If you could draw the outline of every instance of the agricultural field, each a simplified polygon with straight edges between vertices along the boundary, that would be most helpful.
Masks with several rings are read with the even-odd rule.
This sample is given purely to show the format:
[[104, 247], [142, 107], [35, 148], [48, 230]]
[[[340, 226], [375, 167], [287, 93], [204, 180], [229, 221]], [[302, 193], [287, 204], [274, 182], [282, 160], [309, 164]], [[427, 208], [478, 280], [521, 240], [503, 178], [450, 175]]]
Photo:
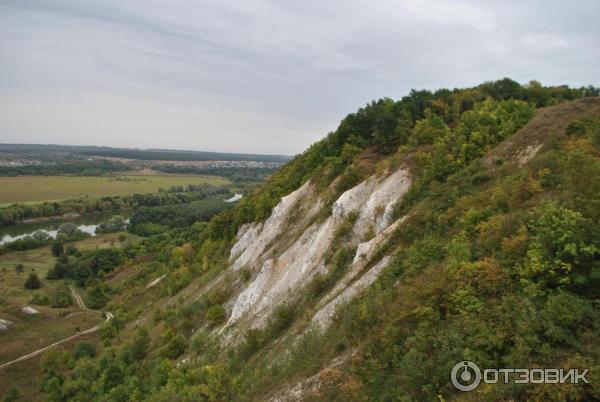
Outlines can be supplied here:
[[193, 184], [202, 184], [225, 185], [230, 184], [229, 180], [217, 176], [197, 175], [137, 174], [133, 175], [113, 176], [108, 177], [96, 176], [30, 176], [0, 177], [0, 206], [15, 203], [33, 203], [45, 201], [55, 201], [67, 199], [88, 197], [93, 198], [105, 196], [124, 195], [139, 193], [150, 193], [155, 192], [162, 188], [167, 189], [173, 186], [183, 186]]

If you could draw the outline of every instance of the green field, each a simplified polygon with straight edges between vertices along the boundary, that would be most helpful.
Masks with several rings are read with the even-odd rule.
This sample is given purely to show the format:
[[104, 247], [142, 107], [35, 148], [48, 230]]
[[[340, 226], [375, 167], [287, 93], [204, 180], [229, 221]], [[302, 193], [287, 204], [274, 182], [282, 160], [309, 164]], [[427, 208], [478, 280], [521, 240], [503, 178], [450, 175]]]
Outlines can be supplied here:
[[[95, 325], [100, 321], [96, 313], [81, 312], [76, 304], [64, 309], [57, 309], [46, 306], [32, 305], [31, 300], [35, 293], [49, 295], [65, 285], [63, 280], [52, 281], [45, 279], [47, 271], [56, 263], [49, 246], [31, 250], [10, 252], [0, 256], [0, 318], [14, 322], [7, 332], [0, 332], [0, 364], [13, 359], [73, 334], [76, 327], [86, 329]], [[78, 250], [84, 251], [110, 247], [119, 247], [123, 244], [118, 241], [119, 233], [112, 233], [89, 238], [72, 243]], [[35, 272], [41, 280], [42, 284], [41, 288], [37, 290], [26, 290], [23, 285], [30, 271]], [[31, 305], [41, 313], [32, 317], [22, 313], [21, 308]], [[20, 273], [16, 272], [15, 268], [17, 264], [23, 264], [24, 272]], [[126, 239], [135, 239], [136, 236], [128, 234]]]
[[[0, 318], [10, 320], [12, 324], [7, 331], [0, 331], [0, 364], [29, 353], [72, 335], [78, 330], [84, 330], [92, 327], [103, 320], [97, 312], [82, 311], [76, 304], [66, 308], [54, 308], [32, 304], [31, 300], [34, 294], [51, 294], [58, 289], [65, 286], [62, 280], [51, 281], [44, 278], [48, 269], [54, 265], [56, 258], [52, 256], [50, 247], [42, 247], [33, 250], [10, 252], [0, 256]], [[37, 400], [38, 390], [44, 377], [39, 365], [43, 355], [41, 355], [3, 369], [0, 373], [0, 400], [5, 391], [13, 387], [19, 388], [20, 400], [26, 401]], [[93, 250], [100, 248], [119, 247], [137, 237], [128, 233], [124, 244], [118, 241], [119, 233], [112, 233], [89, 238], [73, 243], [80, 251]], [[28, 275], [33, 269], [42, 281], [41, 289], [36, 290], [26, 290], [23, 285]], [[81, 336], [57, 349], [64, 350], [83, 340], [92, 341], [99, 349], [98, 333]], [[40, 312], [36, 315], [26, 315], [20, 310], [25, 306], [31, 306]], [[16, 273], [15, 266], [20, 263], [24, 265], [24, 272]]]
[[147, 193], [156, 192], [160, 188], [166, 189], [172, 186], [207, 183], [217, 185], [230, 184], [228, 180], [219, 177], [203, 175], [126, 175], [114, 177], [45, 176], [30, 176], [0, 177], [0, 205], [22, 202], [56, 201], [67, 199], [87, 197], [93, 198], [112, 195], [124, 195], [138, 193]]

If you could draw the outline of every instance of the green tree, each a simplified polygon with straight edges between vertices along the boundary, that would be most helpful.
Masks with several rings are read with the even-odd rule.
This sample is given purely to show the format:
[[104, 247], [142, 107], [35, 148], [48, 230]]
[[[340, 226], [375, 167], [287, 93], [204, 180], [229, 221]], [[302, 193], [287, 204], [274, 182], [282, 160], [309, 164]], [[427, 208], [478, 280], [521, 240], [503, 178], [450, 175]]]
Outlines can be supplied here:
[[100, 381], [101, 383], [100, 388], [103, 393], [107, 393], [113, 388], [122, 383], [124, 377], [123, 368], [121, 365], [115, 362], [112, 362], [107, 366], [102, 375]]
[[65, 235], [66, 237], [70, 237], [75, 235], [79, 233], [80, 232], [76, 224], [72, 223], [68, 222], [70, 223], [65, 223], [59, 226], [58, 233], [60, 235]]
[[209, 324], [213, 326], [221, 323], [225, 320], [226, 316], [226, 311], [224, 307], [220, 304], [216, 304], [208, 308], [206, 315], [206, 319], [208, 320]]
[[25, 282], [24, 287], [27, 289], [37, 289], [41, 287], [41, 282], [38, 277], [36, 273], [32, 272], [31, 272]]
[[85, 302], [86, 306], [92, 309], [98, 309], [103, 307], [107, 304], [108, 299], [100, 286], [96, 286], [89, 292]]
[[150, 341], [147, 329], [141, 326], [136, 332], [135, 336], [132, 342], [128, 344], [124, 347], [123, 354], [123, 358], [126, 363], [131, 363], [135, 361], [139, 361], [143, 360], [147, 353]]
[[395, 131], [396, 141], [400, 144], [405, 144], [407, 143], [412, 131], [413, 123], [412, 117], [408, 111], [404, 109], [402, 109], [399, 114], [396, 124]]
[[410, 145], [415, 146], [426, 144], [433, 144], [437, 139], [446, 137], [451, 132], [444, 122], [442, 118], [428, 111], [425, 118], [417, 122], [413, 131], [413, 132], [408, 141]]
[[590, 234], [591, 223], [578, 212], [566, 208], [554, 203], [550, 203], [541, 207], [530, 226], [531, 240], [528, 250], [526, 262], [520, 269], [521, 276], [526, 283], [534, 282], [540, 285], [544, 288], [569, 287], [573, 285], [586, 287], [590, 285], [590, 275], [597, 266], [597, 258], [600, 254], [600, 250]]
[[51, 251], [53, 256], [57, 257], [63, 254], [64, 252], [64, 246], [62, 242], [57, 241], [53, 243], [51, 247]]
[[82, 342], [77, 343], [73, 351], [73, 356], [76, 361], [82, 358], [87, 357], [92, 358], [96, 356], [96, 348], [94, 344], [90, 342], [84, 341], [80, 341]]
[[33, 239], [40, 242], [44, 242], [49, 239], [50, 236], [49, 236], [47, 232], [41, 230], [37, 230], [39, 231], [34, 232], [32, 236]]
[[185, 352], [187, 345], [185, 337], [180, 334], [176, 334], [178, 335], [173, 336], [161, 350], [161, 355], [166, 358], [172, 359], [176, 358]]
[[51, 297], [51, 306], [55, 308], [64, 308], [70, 306], [72, 303], [72, 298], [70, 292], [64, 289], [61, 289], [54, 293]]

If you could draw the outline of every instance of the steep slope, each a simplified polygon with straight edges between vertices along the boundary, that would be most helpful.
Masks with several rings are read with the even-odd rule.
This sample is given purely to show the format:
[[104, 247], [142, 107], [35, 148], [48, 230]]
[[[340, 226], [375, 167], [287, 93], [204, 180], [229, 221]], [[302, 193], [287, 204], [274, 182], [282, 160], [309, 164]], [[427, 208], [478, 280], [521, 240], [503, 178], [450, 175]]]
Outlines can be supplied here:
[[[264, 322], [275, 306], [283, 301], [287, 295], [296, 291], [326, 269], [325, 259], [337, 237], [342, 226], [349, 223], [349, 227], [345, 229], [350, 232], [345, 247], [354, 248], [358, 246], [354, 261], [343, 279], [346, 283], [360, 273], [368, 256], [366, 251], [371, 249], [382, 243], [386, 238], [386, 233], [381, 233], [391, 224], [391, 209], [394, 203], [405, 194], [410, 184], [409, 173], [404, 169], [400, 169], [395, 172], [379, 177], [372, 176], [341, 195], [332, 205], [331, 215], [324, 220], [310, 223], [292, 244], [283, 250], [275, 240], [277, 236], [285, 231], [293, 213], [302, 205], [311, 205], [316, 206], [302, 214], [305, 221], [310, 222], [319, 211], [320, 201], [311, 197], [309, 181], [299, 189], [282, 199], [264, 225], [258, 223], [242, 228], [237, 241], [232, 250], [233, 270], [248, 266], [260, 267], [257, 277], [239, 296], [233, 306], [227, 326], [240, 321], [249, 321], [256, 325]], [[367, 243], [358, 243], [370, 229], [376, 237]], [[296, 226], [302, 223], [296, 221]]]
[[188, 230], [151, 237], [127, 250], [128, 260], [106, 281], [112, 286], [115, 317], [102, 335], [105, 347], [97, 359], [65, 360], [46, 358], [44, 388], [51, 400], [326, 400], [565, 400], [587, 400], [600, 397], [598, 386], [484, 386], [471, 393], [459, 393], [448, 380], [453, 365], [468, 358], [486, 367], [600, 367], [598, 298], [600, 249], [600, 103], [596, 89], [526, 86], [504, 80], [464, 90], [415, 91], [398, 102], [383, 98], [344, 118], [339, 128], [274, 174], [266, 185], [205, 225], [198, 224]]

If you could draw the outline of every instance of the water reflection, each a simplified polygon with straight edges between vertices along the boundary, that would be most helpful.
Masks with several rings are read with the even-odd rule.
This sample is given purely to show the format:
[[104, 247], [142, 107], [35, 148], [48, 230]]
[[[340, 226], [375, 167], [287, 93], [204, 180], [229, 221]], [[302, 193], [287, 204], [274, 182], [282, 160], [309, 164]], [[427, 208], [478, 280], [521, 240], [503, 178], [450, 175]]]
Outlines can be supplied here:
[[243, 194], [238, 194], [237, 192], [234, 196], [224, 201], [228, 203], [235, 202], [242, 198], [243, 196]]
[[126, 218], [125, 214], [121, 213], [113, 214], [97, 214], [79, 218], [72, 220], [56, 220], [25, 224], [21, 224], [8, 227], [0, 228], [0, 246], [32, 235], [38, 231], [46, 233], [52, 238], [56, 238], [58, 229], [62, 224], [70, 222], [76, 224], [79, 230], [92, 236], [95, 236], [95, 231], [99, 224], [106, 221], [115, 215], [120, 215]]

